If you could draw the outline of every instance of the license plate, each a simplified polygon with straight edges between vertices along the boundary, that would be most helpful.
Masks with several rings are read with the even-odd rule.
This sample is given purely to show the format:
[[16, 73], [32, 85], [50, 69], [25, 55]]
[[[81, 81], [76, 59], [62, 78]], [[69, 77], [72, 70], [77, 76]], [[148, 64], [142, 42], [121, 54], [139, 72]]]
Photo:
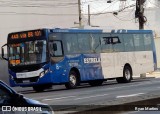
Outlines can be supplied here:
[[23, 80], [23, 83], [29, 83], [31, 81], [29, 80]]

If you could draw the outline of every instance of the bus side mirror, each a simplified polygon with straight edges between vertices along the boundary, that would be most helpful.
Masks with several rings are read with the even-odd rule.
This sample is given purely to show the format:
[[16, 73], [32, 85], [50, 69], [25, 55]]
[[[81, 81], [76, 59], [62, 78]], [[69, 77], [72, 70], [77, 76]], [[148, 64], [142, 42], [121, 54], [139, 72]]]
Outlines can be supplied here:
[[121, 43], [119, 37], [112, 37], [112, 44], [114, 44]]
[[[4, 51], [4, 47], [8, 45], [6, 44], [1, 47], [2, 57], [3, 59], [8, 61], [8, 59], [9, 58], [5, 57]], [[7, 54], [7, 53], [6, 52], [6, 54]]]
[[55, 43], [53, 43], [53, 50], [56, 51], [57, 51], [57, 44]]

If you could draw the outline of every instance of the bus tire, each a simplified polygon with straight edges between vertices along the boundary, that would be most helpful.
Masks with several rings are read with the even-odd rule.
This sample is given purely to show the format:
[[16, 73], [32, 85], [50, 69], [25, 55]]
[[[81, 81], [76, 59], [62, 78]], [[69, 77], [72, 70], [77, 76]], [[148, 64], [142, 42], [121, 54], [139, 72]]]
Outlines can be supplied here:
[[90, 81], [89, 84], [89, 85], [94, 86], [99, 86], [103, 84], [103, 80], [92, 80], [94, 81]]
[[126, 65], [123, 70], [123, 77], [117, 78], [116, 79], [118, 83], [127, 83], [131, 82], [132, 78], [132, 71], [130, 66]]
[[73, 89], [77, 87], [77, 85], [79, 85], [78, 75], [77, 72], [76, 72], [73, 70], [71, 70], [69, 74], [69, 82], [65, 84], [65, 87], [68, 89]]
[[37, 92], [42, 92], [46, 89], [42, 86], [33, 86], [33, 90]]

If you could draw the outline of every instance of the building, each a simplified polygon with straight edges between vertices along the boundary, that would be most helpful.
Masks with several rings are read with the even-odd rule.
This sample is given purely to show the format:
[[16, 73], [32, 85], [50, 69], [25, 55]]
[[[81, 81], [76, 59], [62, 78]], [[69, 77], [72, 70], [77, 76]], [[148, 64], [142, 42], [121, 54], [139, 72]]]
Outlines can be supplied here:
[[78, 0], [55, 0], [51, 1], [51, 0], [44, 1], [40, 0], [40, 1], [35, 0], [31, 1], [31, 0], [20, 1], [16, 1], [12, 0], [14, 1], [6, 1], [0, 2], [1, 7], [0, 8], [0, 33], [1, 40], [0, 45], [1, 46], [6, 43], [7, 36], [9, 32], [12, 32], [25, 30], [49, 27], [49, 28], [60, 27], [64, 28], [69, 27], [73, 27], [78, 26], [73, 23], [78, 22]]

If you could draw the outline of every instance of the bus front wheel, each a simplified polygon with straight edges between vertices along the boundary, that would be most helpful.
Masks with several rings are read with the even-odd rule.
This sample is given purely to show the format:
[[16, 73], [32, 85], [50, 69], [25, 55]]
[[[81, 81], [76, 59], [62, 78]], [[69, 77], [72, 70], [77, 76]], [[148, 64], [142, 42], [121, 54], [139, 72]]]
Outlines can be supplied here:
[[52, 85], [51, 84], [47, 84], [45, 85], [37, 85], [33, 86], [33, 90], [37, 92], [42, 92], [46, 89], [51, 89], [52, 87]]
[[33, 86], [33, 90], [37, 92], [42, 92], [46, 89], [44, 87], [40, 86]]
[[68, 89], [72, 89], [76, 88], [79, 82], [78, 78], [78, 74], [74, 71], [72, 71], [74, 70], [70, 71], [69, 76], [69, 82], [65, 84], [65, 87]]
[[123, 77], [116, 78], [117, 82], [120, 83], [127, 83], [131, 82], [132, 78], [132, 71], [130, 66], [125, 66], [123, 70]]

